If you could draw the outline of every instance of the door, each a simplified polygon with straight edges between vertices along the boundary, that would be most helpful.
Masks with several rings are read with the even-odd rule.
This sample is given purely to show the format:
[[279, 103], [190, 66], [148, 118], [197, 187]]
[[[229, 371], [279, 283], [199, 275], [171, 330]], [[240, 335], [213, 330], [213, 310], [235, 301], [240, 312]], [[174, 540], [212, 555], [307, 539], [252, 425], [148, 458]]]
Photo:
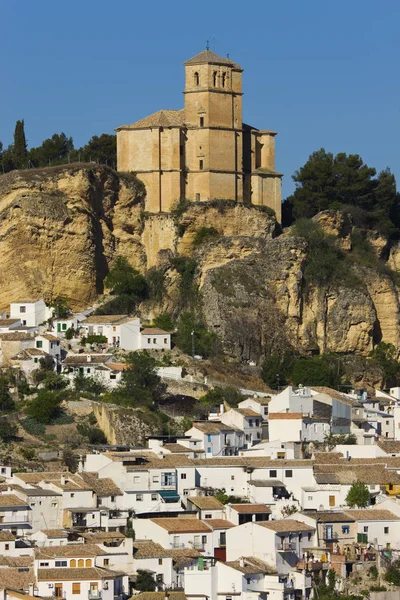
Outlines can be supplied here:
[[61, 323], [57, 323], [57, 331], [60, 332], [61, 332]]
[[333, 537], [333, 526], [331, 525], [327, 525], [326, 528], [326, 539], [331, 540]]
[[96, 582], [91, 582], [90, 585], [89, 597], [94, 599], [98, 598], [98, 583]]
[[330, 507], [334, 507], [335, 505], [335, 496], [329, 496], [329, 505]]
[[54, 587], [55, 589], [54, 594], [56, 598], [62, 598], [63, 596], [63, 592], [62, 583], [56, 583]]

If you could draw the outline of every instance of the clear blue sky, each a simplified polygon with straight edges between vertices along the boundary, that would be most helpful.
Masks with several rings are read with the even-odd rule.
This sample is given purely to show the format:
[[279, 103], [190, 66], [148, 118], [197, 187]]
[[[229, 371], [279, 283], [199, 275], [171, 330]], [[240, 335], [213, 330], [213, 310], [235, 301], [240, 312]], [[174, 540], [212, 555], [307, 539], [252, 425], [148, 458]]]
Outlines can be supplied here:
[[15, 120], [24, 118], [29, 146], [39, 145], [44, 138], [63, 131], [73, 138], [77, 148], [93, 135], [109, 132], [121, 124], [133, 122], [161, 108], [182, 108], [183, 62], [203, 49], [207, 38], [217, 53], [230, 56], [244, 68], [244, 120], [258, 128], [278, 130], [276, 168], [284, 174], [284, 197], [293, 189], [291, 174], [305, 162], [311, 152], [323, 146], [333, 152], [359, 153], [368, 164], [380, 170], [389, 166], [400, 183], [400, 0], [255, 0], [251, 2], [221, 0], [194, 2], [190, 0], [68, 0], [0, 0], [0, 27], [2, 46], [0, 107], [0, 139], [5, 146], [11, 143]]

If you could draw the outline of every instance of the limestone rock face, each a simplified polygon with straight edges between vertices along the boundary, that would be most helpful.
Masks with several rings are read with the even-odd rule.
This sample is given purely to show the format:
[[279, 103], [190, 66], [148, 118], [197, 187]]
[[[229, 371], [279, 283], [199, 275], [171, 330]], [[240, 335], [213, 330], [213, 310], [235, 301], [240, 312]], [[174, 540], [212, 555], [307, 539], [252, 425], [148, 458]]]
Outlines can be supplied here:
[[[290, 346], [302, 352], [311, 351], [368, 354], [377, 341], [391, 342], [400, 350], [400, 315], [398, 289], [386, 270], [365, 266], [357, 274], [362, 285], [353, 289], [342, 287], [317, 287], [304, 279], [308, 248], [306, 240], [279, 233], [275, 218], [257, 207], [218, 201], [188, 204], [180, 212], [149, 214], [145, 212], [145, 187], [132, 175], [117, 174], [110, 169], [93, 163], [10, 173], [0, 178], [0, 256], [1, 266], [0, 309], [5, 309], [11, 301], [28, 298], [64, 296], [74, 310], [90, 305], [103, 290], [104, 277], [117, 256], [123, 256], [143, 273], [152, 268], [162, 269], [165, 275], [165, 296], [160, 306], [142, 307], [142, 317], [151, 317], [159, 312], [168, 311], [178, 316], [179, 276], [169, 261], [172, 256], [192, 257], [197, 264], [195, 281], [201, 292], [205, 318], [209, 327], [218, 331], [222, 344], [229, 353], [247, 359], [258, 359], [266, 352]], [[354, 227], [351, 216], [335, 211], [325, 211], [314, 218], [326, 233], [334, 237], [342, 250], [352, 252], [352, 234]], [[377, 256], [388, 255], [387, 266], [397, 272], [400, 268], [400, 245], [394, 245], [388, 254], [387, 239], [368, 231], [368, 240]], [[195, 243], [199, 230], [211, 233], [201, 244]]]

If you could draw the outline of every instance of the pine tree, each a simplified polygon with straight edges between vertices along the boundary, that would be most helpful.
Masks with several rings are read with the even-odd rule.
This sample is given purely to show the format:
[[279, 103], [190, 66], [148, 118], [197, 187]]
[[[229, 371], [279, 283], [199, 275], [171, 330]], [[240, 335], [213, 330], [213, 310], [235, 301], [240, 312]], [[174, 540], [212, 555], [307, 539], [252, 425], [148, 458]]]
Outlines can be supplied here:
[[13, 160], [15, 167], [19, 169], [26, 168], [27, 164], [27, 146], [24, 128], [24, 120], [17, 120], [14, 133]]

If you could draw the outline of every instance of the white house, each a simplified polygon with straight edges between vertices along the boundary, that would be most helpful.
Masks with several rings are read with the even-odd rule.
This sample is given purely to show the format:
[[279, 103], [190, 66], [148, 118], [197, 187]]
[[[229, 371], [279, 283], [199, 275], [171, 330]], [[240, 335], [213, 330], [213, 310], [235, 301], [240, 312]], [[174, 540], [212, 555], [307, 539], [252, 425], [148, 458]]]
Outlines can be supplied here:
[[310, 389], [306, 387], [299, 387], [295, 390], [292, 386], [288, 386], [282, 391], [279, 394], [272, 396], [269, 405], [269, 413], [291, 413], [312, 414], [313, 410], [313, 397]]
[[157, 586], [171, 588], [174, 582], [173, 571], [173, 559], [170, 552], [157, 543], [150, 540], [139, 540], [135, 539], [133, 543], [133, 553], [134, 573], [141, 571], [146, 571], [152, 574]]
[[167, 549], [193, 548], [212, 556], [214, 552], [212, 528], [206, 522], [196, 518], [186, 517], [156, 518], [143, 519], [139, 518], [134, 520], [133, 525], [135, 532], [135, 536], [139, 539], [148, 539], [154, 541]]
[[20, 318], [13, 318], [15, 319], [7, 318], [0, 318], [0, 333], [4, 333], [12, 331], [14, 331], [20, 328], [22, 324], [22, 322]]
[[16, 366], [29, 378], [32, 372], [40, 367], [40, 359], [43, 359], [50, 355], [40, 349], [36, 348], [26, 348], [11, 358], [11, 363]]
[[10, 319], [20, 319], [23, 326], [32, 327], [36, 327], [46, 322], [53, 314], [53, 309], [47, 307], [43, 299], [37, 300], [30, 300], [14, 302], [10, 303]]
[[86, 337], [94, 335], [99, 336], [106, 336], [108, 347], [117, 347], [129, 351], [134, 351], [141, 348], [140, 319], [127, 316], [128, 315], [107, 315], [101, 316], [97, 315], [93, 315], [88, 317], [80, 323], [80, 333], [81, 337]]
[[343, 512], [356, 521], [359, 540], [365, 543], [371, 543], [376, 547], [381, 546], [385, 548], [400, 550], [400, 517], [388, 510], [378, 508], [347, 510]]
[[271, 399], [270, 397], [266, 397], [252, 396], [254, 397], [249, 397], [242, 401], [238, 403], [238, 408], [242, 409], [246, 409], [246, 408], [250, 409], [259, 414], [262, 419], [265, 420], [267, 419], [269, 410], [269, 406]]
[[188, 441], [184, 440], [181, 443], [185, 445], [191, 441], [199, 441], [198, 448], [206, 451], [206, 457], [233, 455], [237, 454], [239, 449], [244, 446], [244, 432], [236, 426], [230, 425], [217, 421], [195, 421], [190, 429], [184, 434], [192, 439]]
[[35, 337], [35, 348], [43, 351], [55, 359], [56, 363], [59, 363], [61, 358], [61, 353], [60, 340], [55, 336], [49, 333], [43, 333]]
[[141, 349], [162, 350], [171, 350], [171, 333], [163, 330], [159, 328], [144, 328], [141, 332]]
[[234, 427], [244, 432], [244, 437], [245, 445], [249, 447], [253, 446], [255, 444], [259, 443], [262, 438], [262, 419], [259, 414], [260, 413], [248, 408], [231, 408], [231, 409], [221, 414], [220, 417], [221, 422], [228, 426]]
[[315, 418], [299, 413], [294, 412], [282, 413], [270, 413], [268, 418], [269, 422], [269, 436], [271, 441], [278, 440], [282, 442], [311, 442], [309, 441], [323, 442], [325, 438], [330, 432], [330, 424], [328, 419]]
[[196, 511], [198, 514], [198, 518], [202, 520], [213, 519], [221, 519], [225, 517], [225, 512], [224, 505], [220, 502], [213, 496], [197, 496], [193, 497], [187, 497], [187, 510], [192, 511]]
[[5, 530], [9, 530], [15, 535], [23, 536], [23, 535], [32, 528], [31, 519], [31, 510], [28, 504], [17, 496], [14, 494], [4, 492], [0, 494], [0, 531]]

